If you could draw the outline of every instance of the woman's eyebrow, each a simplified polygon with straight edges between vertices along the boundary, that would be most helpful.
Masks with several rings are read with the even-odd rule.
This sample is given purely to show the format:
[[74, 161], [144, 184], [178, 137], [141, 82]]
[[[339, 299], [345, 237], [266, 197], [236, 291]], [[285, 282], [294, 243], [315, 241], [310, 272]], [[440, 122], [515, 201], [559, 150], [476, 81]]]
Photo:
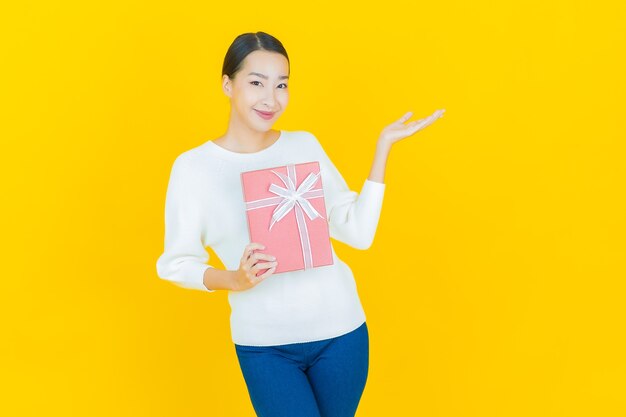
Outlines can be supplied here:
[[[260, 77], [264, 79], [268, 79], [270, 78], [266, 75], [256, 72], [251, 72], [247, 75], [255, 75]], [[287, 79], [290, 77], [287, 75], [283, 75], [278, 77], [280, 81], [281, 80], [283, 79]]]

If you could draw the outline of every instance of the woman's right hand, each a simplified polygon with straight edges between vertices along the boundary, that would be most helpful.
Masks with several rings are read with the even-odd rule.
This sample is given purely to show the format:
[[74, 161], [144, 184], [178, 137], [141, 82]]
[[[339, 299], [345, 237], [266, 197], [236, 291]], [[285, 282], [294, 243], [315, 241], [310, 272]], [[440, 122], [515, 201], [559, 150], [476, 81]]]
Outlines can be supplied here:
[[[271, 275], [276, 269], [277, 262], [274, 256], [268, 254], [253, 252], [257, 249], [265, 249], [264, 245], [254, 242], [247, 245], [244, 250], [244, 253], [240, 261], [239, 269], [235, 271], [233, 287], [233, 291], [242, 291], [253, 287], [263, 280]], [[261, 275], [257, 276], [258, 271], [264, 269], [269, 269]], [[262, 260], [270, 261], [268, 262], [258, 262]]]

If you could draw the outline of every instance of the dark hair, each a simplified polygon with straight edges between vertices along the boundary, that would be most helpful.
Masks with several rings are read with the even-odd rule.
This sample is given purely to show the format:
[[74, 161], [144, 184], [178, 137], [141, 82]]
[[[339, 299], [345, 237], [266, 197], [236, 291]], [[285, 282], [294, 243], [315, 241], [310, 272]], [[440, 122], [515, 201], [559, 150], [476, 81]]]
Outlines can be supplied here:
[[280, 41], [271, 35], [261, 31], [254, 33], [244, 33], [237, 36], [230, 46], [227, 52], [223, 63], [222, 76], [226, 74], [229, 78], [234, 79], [236, 73], [241, 69], [242, 63], [246, 56], [252, 52], [258, 50], [263, 50], [280, 53], [289, 61], [288, 54]]

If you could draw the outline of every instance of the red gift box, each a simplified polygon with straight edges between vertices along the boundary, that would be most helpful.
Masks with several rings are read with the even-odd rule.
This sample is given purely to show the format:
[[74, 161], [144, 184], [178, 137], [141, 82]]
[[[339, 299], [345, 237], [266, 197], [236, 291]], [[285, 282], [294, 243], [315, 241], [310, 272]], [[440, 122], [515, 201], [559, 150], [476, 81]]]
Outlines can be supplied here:
[[[245, 172], [241, 172], [241, 177], [250, 241], [260, 243], [266, 247], [262, 252], [276, 257], [278, 263], [274, 274], [290, 271], [307, 269], [333, 264], [333, 259], [319, 162], [313, 161]], [[262, 269], [256, 275], [264, 273], [268, 269]]]

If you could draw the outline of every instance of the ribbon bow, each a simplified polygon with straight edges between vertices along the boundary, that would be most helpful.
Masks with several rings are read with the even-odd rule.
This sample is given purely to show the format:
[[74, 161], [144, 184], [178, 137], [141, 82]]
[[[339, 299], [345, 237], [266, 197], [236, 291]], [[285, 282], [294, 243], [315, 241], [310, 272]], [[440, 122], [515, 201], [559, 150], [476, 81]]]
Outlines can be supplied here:
[[[305, 196], [303, 195], [309, 191], [318, 180], [320, 173], [310, 173], [297, 189], [291, 177], [272, 170], [272, 172], [280, 178], [287, 188], [284, 188], [272, 183], [269, 188], [269, 191], [279, 196], [283, 197], [283, 200], [278, 204], [273, 213], [272, 217], [272, 221], [269, 228], [270, 231], [274, 224], [279, 221], [297, 205], [298, 209], [303, 210], [312, 221], [317, 217], [324, 218], [319, 212], [318, 213]], [[295, 169], [294, 176], [295, 178]]]

